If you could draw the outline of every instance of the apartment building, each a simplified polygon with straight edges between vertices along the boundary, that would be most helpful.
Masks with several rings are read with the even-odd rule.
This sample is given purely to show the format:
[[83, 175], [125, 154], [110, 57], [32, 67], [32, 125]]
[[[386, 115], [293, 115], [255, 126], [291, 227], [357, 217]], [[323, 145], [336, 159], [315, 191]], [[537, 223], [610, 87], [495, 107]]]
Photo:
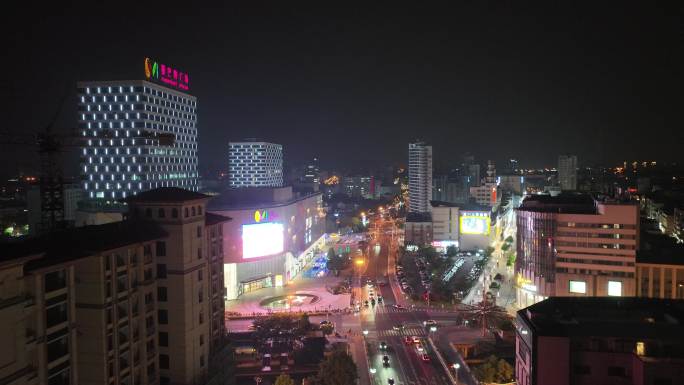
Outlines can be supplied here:
[[223, 308], [216, 304], [217, 298], [223, 290], [223, 260], [221, 251], [222, 233], [219, 229], [228, 218], [215, 214], [206, 215], [206, 206], [209, 196], [183, 189], [170, 187], [143, 192], [127, 199], [133, 220], [151, 221], [157, 224], [169, 234], [168, 239], [157, 241], [155, 248], [157, 279], [157, 316], [159, 327], [159, 353], [160, 385], [173, 384], [202, 384], [210, 378], [209, 364], [212, 357], [210, 343], [218, 344], [222, 338]]
[[515, 266], [518, 304], [523, 307], [553, 296], [634, 296], [636, 291], [635, 275], [636, 271], [635, 263], [639, 240], [639, 212], [638, 205], [601, 202], [586, 194], [576, 193], [563, 193], [557, 196], [537, 195], [528, 197], [516, 211], [517, 229], [517, 257]]
[[0, 245], [0, 343], [0, 384], [37, 384], [60, 385], [91, 384], [122, 385], [202, 384], [214, 378], [220, 369], [217, 359], [224, 343], [223, 308], [222, 225], [228, 218], [213, 214], [204, 214], [207, 196], [178, 188], [163, 188], [142, 193], [131, 202], [131, 216], [125, 221], [96, 226], [86, 226], [48, 234], [18, 243]]

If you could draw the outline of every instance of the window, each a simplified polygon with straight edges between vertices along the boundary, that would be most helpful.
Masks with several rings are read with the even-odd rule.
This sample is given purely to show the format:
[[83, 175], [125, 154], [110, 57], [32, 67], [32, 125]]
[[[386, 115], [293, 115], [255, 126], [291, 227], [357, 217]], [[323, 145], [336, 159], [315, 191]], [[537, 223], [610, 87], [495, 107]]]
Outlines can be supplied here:
[[157, 289], [157, 298], [159, 302], [166, 302], [167, 300], [167, 288], [162, 286], [159, 286]]
[[198, 247], [197, 252], [198, 259], [202, 259], [202, 250], [203, 249], [199, 248]]
[[49, 292], [61, 289], [66, 287], [66, 270], [58, 270], [50, 273], [46, 273], [44, 277], [45, 283], [45, 291]]
[[204, 355], [200, 355], [200, 367], [204, 367], [205, 364]]
[[54, 361], [68, 354], [69, 352], [68, 335], [66, 335], [54, 340], [47, 343], [47, 356], [48, 362]]
[[608, 296], [621, 296], [622, 294], [622, 282], [620, 281], [608, 281]]
[[158, 334], [159, 340], [159, 346], [162, 346], [167, 347], [168, 345], [168, 333], [166, 332], [159, 332], [159, 336]]
[[178, 218], [178, 210], [177, 208], [173, 208], [171, 214], [173, 219], [174, 218]]
[[192, 216], [194, 216], [196, 215], [196, 209], [194, 206], [191, 208]]
[[158, 211], [158, 217], [161, 218], [165, 218], [165, 209], [163, 208], [159, 208]]
[[160, 354], [159, 357], [159, 365], [160, 369], [169, 369], [169, 356], [165, 354]]
[[626, 372], [624, 367], [610, 366], [608, 368], [608, 376], [622, 377], [626, 377]]
[[204, 336], [202, 333], [199, 337], [199, 342], [200, 346], [204, 345]]
[[166, 252], [165, 243], [164, 241], [157, 241], [156, 244], [156, 256], [160, 256], [161, 257], [166, 256]]
[[198, 215], [202, 215], [202, 207], [200, 206], [199, 205], [197, 209], [198, 211]]
[[585, 365], [575, 365], [574, 368], [574, 373], [578, 375], [588, 375], [591, 373], [591, 369], [589, 366]]
[[198, 270], [198, 275], [197, 273], [198, 279], [198, 281], [202, 281], [203, 279], [203, 270], [199, 269], [201, 270]]
[[569, 292], [574, 293], [586, 294], [586, 282], [584, 281], [576, 281], [570, 280], [569, 283]]
[[198, 302], [201, 303], [203, 302], [203, 291], [201, 288], [198, 292]]
[[202, 228], [203, 227], [199, 226], [197, 228], [197, 236], [199, 239], [202, 235]]
[[203, 314], [202, 310], [201, 312], [200, 310], [199, 317], [199, 324], [203, 324], [204, 319]]
[[157, 264], [157, 277], [160, 278], [166, 278], [167, 276], [167, 272], [166, 265], [164, 264]]
[[49, 328], [60, 324], [68, 320], [68, 308], [66, 302], [65, 302], [51, 306], [46, 309], [46, 326]]
[[184, 216], [186, 219], [189, 215], [189, 209], [186, 207], [184, 210]]
[[168, 311], [166, 310], [161, 309], [159, 310], [158, 311], [158, 318], [159, 324], [163, 324], [164, 325], [168, 324]]

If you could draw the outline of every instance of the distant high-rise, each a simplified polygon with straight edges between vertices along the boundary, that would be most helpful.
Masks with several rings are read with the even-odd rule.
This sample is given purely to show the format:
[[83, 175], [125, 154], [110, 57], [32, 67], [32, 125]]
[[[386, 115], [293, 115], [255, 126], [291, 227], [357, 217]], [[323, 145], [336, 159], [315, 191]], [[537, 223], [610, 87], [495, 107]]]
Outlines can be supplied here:
[[283, 187], [283, 163], [282, 146], [278, 144], [254, 141], [244, 141], [242, 142], [233, 142], [229, 143], [229, 183], [231, 188], [254, 187]]
[[415, 212], [424, 213], [429, 211], [429, 202], [432, 196], [432, 147], [420, 142], [409, 144], [409, 212]]
[[558, 179], [561, 190], [577, 190], [577, 155], [560, 155], [558, 159]]
[[[81, 171], [85, 198], [115, 200], [128, 197], [157, 187], [179, 187], [193, 191], [197, 191], [197, 98], [185, 92], [144, 80], [123, 81], [95, 81], [78, 83], [78, 127], [84, 143], [81, 153]], [[164, 71], [171, 71], [171, 67], [163, 66]]]
[[320, 183], [320, 171], [317, 158], [313, 158], [312, 161], [307, 164], [304, 170], [303, 181], [307, 183], [312, 183], [316, 184]]

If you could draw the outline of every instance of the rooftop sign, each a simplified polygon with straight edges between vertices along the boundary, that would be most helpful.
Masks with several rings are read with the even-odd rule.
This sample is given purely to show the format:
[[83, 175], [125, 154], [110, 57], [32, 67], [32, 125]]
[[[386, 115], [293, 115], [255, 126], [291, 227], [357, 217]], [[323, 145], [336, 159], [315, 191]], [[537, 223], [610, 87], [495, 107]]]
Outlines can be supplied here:
[[170, 87], [185, 91], [189, 91], [189, 75], [184, 72], [178, 71], [178, 69], [158, 62], [146, 57], [144, 61], [144, 67], [146, 79], [149, 80], [161, 83]]

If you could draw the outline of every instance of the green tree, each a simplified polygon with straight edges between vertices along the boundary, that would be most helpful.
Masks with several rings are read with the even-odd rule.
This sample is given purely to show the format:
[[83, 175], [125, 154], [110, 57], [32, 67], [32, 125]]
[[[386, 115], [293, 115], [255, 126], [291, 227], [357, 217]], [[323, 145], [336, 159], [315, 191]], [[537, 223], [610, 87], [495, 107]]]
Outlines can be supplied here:
[[350, 355], [341, 350], [337, 350], [325, 360], [321, 363], [318, 378], [318, 383], [321, 385], [354, 385], [358, 377], [357, 372], [357, 368]]
[[455, 245], [451, 245], [447, 247], [446, 251], [446, 255], [449, 257], [453, 257], [457, 255], [458, 250]]
[[294, 381], [286, 374], [282, 374], [278, 376], [275, 382], [275, 385], [294, 385]]
[[514, 372], [513, 367], [504, 360], [500, 359], [493, 355], [490, 355], [484, 363], [473, 368], [473, 372], [475, 376], [479, 381], [487, 383], [504, 383], [513, 381]]
[[507, 252], [510, 247], [510, 244], [509, 243], [505, 243], [501, 246], [501, 250], [505, 252], [506, 250]]
[[513, 237], [509, 235], [505, 240], [505, 242], [510, 244], [511, 243], [514, 241]]

